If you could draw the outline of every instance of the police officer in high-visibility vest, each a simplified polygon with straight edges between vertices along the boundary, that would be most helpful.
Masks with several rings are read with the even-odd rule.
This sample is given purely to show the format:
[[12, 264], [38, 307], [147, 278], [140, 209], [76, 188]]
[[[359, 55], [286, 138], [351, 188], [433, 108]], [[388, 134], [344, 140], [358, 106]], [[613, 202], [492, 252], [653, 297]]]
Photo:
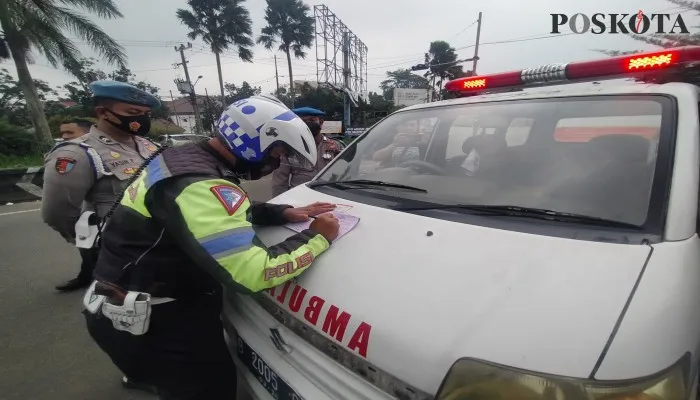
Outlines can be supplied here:
[[345, 148], [342, 142], [327, 137], [321, 133], [325, 114], [324, 112], [310, 107], [303, 107], [291, 110], [306, 122], [314, 136], [314, 142], [317, 149], [318, 161], [314, 164], [298, 157], [282, 157], [280, 168], [274, 171], [272, 178], [272, 195], [276, 196], [298, 185], [308, 182]]
[[[217, 135], [209, 140], [161, 150], [138, 172], [102, 233], [102, 247], [94, 276], [96, 280], [85, 295], [84, 306], [89, 333], [120, 369], [139, 380], [157, 386], [160, 397], [170, 399], [234, 399], [236, 395], [236, 369], [225, 342], [220, 314], [222, 307], [222, 288], [247, 293], [255, 293], [282, 284], [307, 270], [337, 236], [339, 224], [332, 214], [321, 215], [333, 209], [334, 204], [318, 203], [299, 208], [252, 202], [240, 185], [240, 175], [255, 180], [273, 171], [282, 155], [297, 155], [314, 164], [316, 155], [313, 136], [304, 122], [275, 97], [254, 96], [228, 106], [217, 122]], [[306, 221], [318, 214], [307, 229], [274, 246], [267, 247], [256, 236], [253, 225], [278, 225]]]
[[[45, 158], [41, 212], [44, 222], [54, 229], [68, 242], [76, 245], [76, 226], [83, 214], [86, 219], [91, 212], [95, 212], [98, 218], [102, 218], [125, 184], [142, 162], [157, 149], [155, 144], [143, 137], [150, 129], [150, 111], [161, 104], [156, 97], [127, 83], [111, 81], [97, 81], [91, 84], [98, 121], [86, 135], [57, 144]], [[55, 288], [61, 291], [70, 291], [88, 287], [92, 281], [92, 274], [97, 250], [88, 245], [79, 247], [84, 260], [92, 259], [92, 262], [83, 262], [79, 276]]]

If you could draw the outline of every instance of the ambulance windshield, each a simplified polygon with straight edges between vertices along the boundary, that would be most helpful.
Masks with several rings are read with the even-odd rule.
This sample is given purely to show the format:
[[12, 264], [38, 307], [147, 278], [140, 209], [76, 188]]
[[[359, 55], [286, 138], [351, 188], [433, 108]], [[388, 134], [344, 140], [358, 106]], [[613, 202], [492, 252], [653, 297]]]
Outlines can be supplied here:
[[442, 106], [396, 113], [380, 123], [358, 140], [315, 181], [322, 182], [361, 180], [386, 182], [425, 190], [403, 190], [374, 185], [354, 186], [326, 185], [315, 190], [352, 190], [354, 198], [390, 197], [401, 204], [457, 204], [506, 205], [550, 210], [588, 216], [643, 226], [650, 214], [654, 190], [667, 191], [665, 177], [669, 163], [667, 153], [661, 153], [659, 143], [671, 149], [673, 130], [673, 106], [668, 98], [656, 95], [596, 96], [510, 101]]

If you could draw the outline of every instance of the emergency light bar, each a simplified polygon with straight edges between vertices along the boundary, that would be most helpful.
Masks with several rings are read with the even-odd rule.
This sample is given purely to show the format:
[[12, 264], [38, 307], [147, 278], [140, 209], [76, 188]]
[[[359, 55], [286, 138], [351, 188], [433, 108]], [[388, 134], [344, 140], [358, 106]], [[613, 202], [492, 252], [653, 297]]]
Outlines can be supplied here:
[[686, 46], [659, 51], [607, 58], [598, 60], [577, 62], [565, 64], [552, 64], [523, 70], [479, 76], [475, 76], [453, 80], [446, 83], [445, 90], [449, 92], [459, 92], [463, 94], [482, 92], [496, 88], [538, 86], [545, 84], [619, 78], [635, 76], [669, 68], [700, 62], [700, 46]]

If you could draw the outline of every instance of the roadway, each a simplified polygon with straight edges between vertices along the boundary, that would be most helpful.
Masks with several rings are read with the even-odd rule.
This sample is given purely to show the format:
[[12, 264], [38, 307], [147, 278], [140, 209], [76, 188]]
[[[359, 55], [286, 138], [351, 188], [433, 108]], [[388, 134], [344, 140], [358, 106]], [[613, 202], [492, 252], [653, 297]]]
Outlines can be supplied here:
[[[60, 293], [53, 289], [55, 285], [75, 276], [78, 272], [79, 256], [75, 248], [65, 242], [41, 221], [38, 202], [0, 206], [0, 319], [0, 399], [9, 400], [99, 399], [104, 400], [131, 400], [152, 399], [156, 397], [136, 391], [126, 391], [120, 384], [121, 375], [108, 358], [89, 337], [81, 311], [82, 291], [73, 293]], [[263, 201], [271, 198], [268, 179], [245, 185], [252, 199]], [[249, 396], [242, 394], [238, 399], [247, 400]]]

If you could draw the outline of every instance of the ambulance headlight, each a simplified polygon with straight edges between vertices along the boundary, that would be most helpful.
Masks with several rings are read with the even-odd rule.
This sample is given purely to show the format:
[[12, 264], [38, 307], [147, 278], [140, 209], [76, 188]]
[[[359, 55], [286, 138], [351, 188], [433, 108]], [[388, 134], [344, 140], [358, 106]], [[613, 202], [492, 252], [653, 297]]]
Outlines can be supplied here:
[[689, 377], [689, 355], [686, 355], [674, 365], [659, 373], [639, 379], [619, 381], [601, 381], [561, 377], [525, 371], [472, 359], [462, 359], [454, 363], [443, 382], [434, 400], [647, 400], [679, 400], [686, 399], [692, 381]]

